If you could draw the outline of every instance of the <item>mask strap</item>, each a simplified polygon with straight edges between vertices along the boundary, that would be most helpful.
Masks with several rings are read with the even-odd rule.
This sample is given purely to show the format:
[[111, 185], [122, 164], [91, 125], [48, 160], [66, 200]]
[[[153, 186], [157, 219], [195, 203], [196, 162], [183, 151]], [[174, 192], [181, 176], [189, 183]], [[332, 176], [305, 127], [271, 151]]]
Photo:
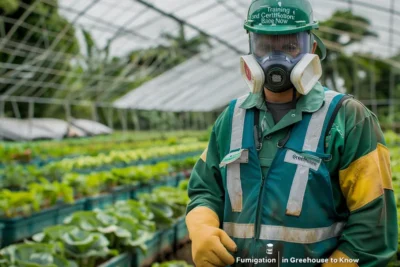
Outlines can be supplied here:
[[317, 43], [317, 44], [321, 51], [321, 56], [322, 56], [320, 60], [321, 60], [321, 61], [325, 59], [326, 57], [327, 52], [326, 47], [321, 39], [314, 33], [311, 34], [313, 35], [315, 40]]
[[250, 33], [248, 34], [249, 40], [248, 42], [249, 46], [249, 51], [248, 55], [251, 55], [252, 53], [251, 42], [251, 38]]
[[297, 91], [294, 87], [292, 90], [293, 91], [292, 98], [292, 109], [296, 109], [297, 97]]

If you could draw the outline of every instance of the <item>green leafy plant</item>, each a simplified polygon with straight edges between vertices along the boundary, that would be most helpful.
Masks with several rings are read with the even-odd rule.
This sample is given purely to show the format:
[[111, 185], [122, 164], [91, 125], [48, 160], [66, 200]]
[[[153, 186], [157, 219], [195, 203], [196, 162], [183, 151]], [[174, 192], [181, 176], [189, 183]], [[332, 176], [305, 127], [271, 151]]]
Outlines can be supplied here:
[[173, 170], [171, 165], [167, 162], [161, 162], [154, 165], [143, 165], [125, 168], [117, 169], [113, 169], [112, 172], [115, 176], [118, 181], [123, 184], [136, 184], [137, 182], [148, 183], [153, 179], [156, 180], [160, 180], [161, 178], [166, 176]]
[[77, 267], [78, 265], [73, 261], [67, 260], [64, 255], [60, 254], [56, 246], [52, 244], [38, 243], [31, 243], [29, 244], [18, 244], [9, 246], [5, 248], [0, 251], [0, 258], [1, 256], [0, 265], [2, 267], [9, 267], [13, 266], [24, 267]]
[[29, 185], [29, 191], [18, 191], [16, 192], [5, 189], [0, 191], [0, 216], [6, 217], [29, 216], [34, 211], [38, 211], [42, 208], [46, 208], [55, 205], [58, 200], [63, 200], [64, 203], [73, 203], [74, 201], [72, 188], [66, 185], [55, 182], [51, 183], [43, 179], [41, 184], [34, 183]]
[[189, 265], [187, 262], [183, 261], [169, 261], [165, 262], [159, 263], [154, 263], [150, 266], [153, 267], [193, 267], [193, 265]]
[[[103, 224], [97, 218], [97, 213], [94, 211], [78, 211], [73, 214], [65, 219], [64, 220], [64, 224], [76, 226], [83, 230], [93, 232], [93, 231], [97, 231], [101, 232], [101, 230], [100, 229], [104, 226], [106, 227], [110, 225], [101, 225]], [[115, 221], [111, 221], [110, 224], [111, 225], [116, 223], [116, 219]]]
[[114, 233], [118, 240], [117, 247], [119, 249], [122, 247], [138, 247], [144, 251], [146, 250], [145, 242], [153, 237], [154, 233], [147, 230], [145, 226], [141, 225], [137, 220], [132, 217], [124, 216], [117, 216], [118, 220], [116, 225], [117, 227]]
[[101, 193], [104, 182], [103, 183], [102, 177], [95, 174], [86, 175], [75, 173], [68, 173], [62, 178], [64, 184], [73, 188], [74, 192], [75, 198], [80, 198], [84, 197], [95, 196]]
[[180, 181], [179, 186], [178, 184], [178, 188], [182, 190], [187, 191], [188, 189], [189, 180], [187, 179], [185, 180]]
[[3, 217], [29, 216], [33, 211], [40, 211], [40, 200], [31, 192], [14, 192], [5, 189], [0, 191], [0, 216]]
[[178, 188], [168, 187], [160, 187], [153, 190], [152, 194], [141, 194], [139, 197], [140, 201], [146, 204], [154, 214], [156, 223], [158, 229], [162, 229], [170, 227], [180, 216], [184, 215], [189, 199], [186, 191]]
[[63, 157], [77, 157], [81, 155], [87, 155], [94, 156], [112, 150], [117, 150], [122, 151], [142, 148], [159, 147], [163, 146], [183, 143], [187, 143], [190, 137], [191, 143], [199, 141], [209, 141], [207, 140], [199, 140], [204, 133], [203, 131], [181, 131], [161, 132], [155, 131], [153, 132], [133, 132], [127, 133], [115, 132], [111, 135], [107, 136], [98, 136], [89, 138], [73, 139], [66, 139], [59, 141], [39, 141], [22, 143], [10, 142], [0, 142], [0, 161], [5, 162], [12, 162], [15, 155], [24, 154], [29, 150], [33, 159], [49, 160], [60, 159]]
[[119, 201], [113, 206], [106, 210], [107, 211], [112, 212], [120, 216], [124, 216], [128, 215], [137, 218], [139, 222], [145, 225], [149, 225], [149, 230], [153, 229], [153, 223], [151, 222], [154, 218], [154, 214], [151, 212], [150, 208], [145, 205], [144, 203], [134, 200], [129, 200], [125, 201]]
[[37, 173], [35, 172], [34, 171], [35, 167], [31, 166], [25, 167], [21, 165], [15, 164], [10, 164], [5, 168], [3, 173], [3, 177], [0, 181], [0, 187], [3, 188], [11, 189], [16, 190], [27, 189], [29, 183], [34, 182], [37, 180], [37, 176], [36, 178]]
[[60, 184], [59, 182], [55, 182], [51, 183], [45, 179], [41, 178], [39, 183], [33, 183], [29, 185], [29, 189], [40, 201], [42, 207], [49, 207], [55, 205], [58, 200], [62, 200], [65, 204], [66, 203], [70, 204], [74, 202], [73, 191], [72, 187], [71, 187], [66, 184]]
[[388, 146], [394, 147], [400, 145], [400, 135], [399, 135], [392, 131], [388, 131], [384, 133], [385, 140]]
[[54, 170], [54, 168], [59, 168], [66, 172], [68, 171], [91, 168], [113, 164], [124, 163], [128, 163], [139, 160], [146, 160], [151, 158], [172, 155], [177, 155], [179, 154], [197, 151], [202, 151], [208, 144], [204, 142], [195, 142], [197, 143], [185, 144], [180, 144], [176, 145], [159, 147], [150, 149], [137, 149], [121, 151], [112, 151], [108, 154], [102, 153], [96, 156], [84, 156], [75, 158], [65, 159], [61, 161], [53, 162], [48, 164], [47, 167]]
[[[105, 224], [109, 222], [111, 217], [116, 221], [112, 232], [109, 232], [109, 240], [116, 240], [114, 247], [118, 248], [125, 247], [139, 247], [144, 251], [146, 250], [145, 243], [147, 240], [151, 238], [156, 230], [155, 224], [152, 220], [154, 216], [150, 209], [142, 203], [134, 200], [130, 200], [126, 201], [119, 201], [114, 206], [110, 207], [104, 212], [98, 212], [96, 218]], [[111, 226], [107, 228], [113, 227]]]
[[177, 160], [171, 161], [171, 165], [173, 166], [176, 171], [181, 171], [189, 169], [192, 169], [198, 160], [199, 158], [199, 156], [194, 156], [196, 157], [189, 157], [182, 160]]
[[[124, 247], [140, 247], [144, 249], [144, 242], [151, 238], [155, 229], [155, 224], [143, 218], [148, 217], [152, 218], [151, 213], [147, 210], [143, 210], [128, 208], [123, 211], [119, 210], [115, 207], [112, 207], [105, 211], [85, 211], [77, 212], [65, 219], [64, 223], [71, 226], [76, 226], [83, 230], [91, 232], [98, 232], [104, 234], [108, 239], [110, 243], [110, 247], [113, 248], [120, 249]], [[126, 205], [132, 207], [133, 203]], [[129, 209], [130, 213], [126, 213]]]
[[51, 243], [55, 241], [60, 241], [63, 234], [67, 232], [69, 232], [76, 228], [76, 226], [70, 225], [55, 225], [57, 226], [46, 227], [43, 231], [43, 232], [35, 234], [32, 238], [35, 242], [42, 243]]
[[76, 260], [79, 266], [91, 267], [95, 266], [97, 260], [110, 256], [114, 256], [118, 255], [118, 251], [108, 249], [109, 242], [103, 234], [99, 233], [93, 233], [75, 228], [68, 232], [64, 233], [61, 237], [64, 247], [66, 255]]
[[136, 169], [132, 168], [133, 167], [130, 167], [126, 168], [112, 169], [111, 171], [114, 176], [118, 181], [119, 184], [126, 185], [130, 185], [128, 184], [134, 185], [139, 183], [139, 181], [137, 178], [137, 173]]

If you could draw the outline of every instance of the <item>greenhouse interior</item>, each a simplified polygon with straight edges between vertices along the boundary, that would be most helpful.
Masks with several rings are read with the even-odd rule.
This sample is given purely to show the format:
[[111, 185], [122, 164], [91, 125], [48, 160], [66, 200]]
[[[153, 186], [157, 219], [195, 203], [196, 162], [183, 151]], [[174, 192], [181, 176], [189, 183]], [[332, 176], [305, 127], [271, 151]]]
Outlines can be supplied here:
[[[251, 92], [240, 69], [240, 57], [249, 54], [249, 36], [244, 27], [250, 4], [258, 0], [0, 0], [0, 266], [103, 267], [194, 267], [192, 244], [185, 218], [187, 207], [190, 202], [188, 191], [194, 168], [206, 150], [216, 121], [232, 101]], [[327, 47], [327, 57], [321, 61], [323, 73], [319, 80], [322, 85], [336, 92], [353, 96], [377, 116], [390, 154], [392, 184], [397, 206], [397, 217], [400, 221], [400, 29], [400, 2], [396, 0], [309, 0], [319, 27], [315, 32]], [[400, 267], [400, 247], [387, 264]], [[321, 58], [322, 48], [315, 51]], [[358, 266], [382, 266], [363, 264]]]

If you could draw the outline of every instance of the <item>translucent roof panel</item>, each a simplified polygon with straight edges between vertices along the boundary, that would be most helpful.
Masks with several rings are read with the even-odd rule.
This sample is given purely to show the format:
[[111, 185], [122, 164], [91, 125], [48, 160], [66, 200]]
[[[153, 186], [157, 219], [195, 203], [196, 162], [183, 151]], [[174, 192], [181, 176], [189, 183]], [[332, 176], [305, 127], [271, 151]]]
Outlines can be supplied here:
[[[247, 35], [243, 29], [243, 23], [248, 7], [248, 1], [233, 0], [221, 1], [205, 0], [198, 4], [193, 1], [189, 8], [183, 8], [177, 11], [177, 1], [172, 0], [152, 1], [155, 7], [184, 20], [191, 34], [198, 34], [191, 25], [215, 38], [216, 47], [202, 55], [188, 61], [122, 97], [113, 104], [117, 107], [149, 110], [153, 109], [175, 111], [207, 111], [223, 107], [232, 99], [246, 93], [247, 89], [240, 75], [239, 66], [239, 56], [248, 51]], [[377, 56], [387, 57], [398, 51], [400, 36], [392, 33], [393, 29], [392, 22], [400, 18], [400, 14], [391, 14], [392, 0], [381, 1], [378, 6], [375, 1], [350, 1], [312, 0], [316, 19], [323, 21], [331, 16], [335, 10], [346, 10], [351, 9], [355, 15], [366, 17], [371, 23], [371, 30], [377, 33], [378, 37], [366, 38], [362, 43], [349, 46], [346, 51], [350, 53], [354, 51], [368, 52]], [[321, 32], [332, 30], [327, 28], [320, 28]], [[225, 64], [226, 69], [218, 67], [220, 63]], [[328, 46], [340, 46], [340, 44], [333, 44], [329, 43]]]
[[221, 108], [229, 103], [232, 99], [248, 93], [248, 89], [241, 77], [239, 66], [239, 59], [236, 53], [229, 49], [220, 45], [217, 48], [193, 58], [152, 80], [135, 90], [129, 93], [115, 102], [115, 107], [148, 110], [183, 111], [210, 111]]
[[[73, 20], [77, 13], [86, 11], [84, 15], [77, 20], [77, 24], [86, 29], [94, 21], [103, 26], [107, 26], [108, 30], [102, 34], [94, 33], [95, 41], [104, 39], [101, 43], [106, 46], [105, 38], [106, 32], [111, 33], [119, 32], [119, 36], [127, 35], [134, 39], [140, 39], [140, 46], [137, 41], [124, 42], [124, 47], [112, 52], [119, 54], [140, 47], [156, 45], [159, 35], [166, 32], [173, 32], [177, 26], [176, 20], [166, 16], [170, 15], [205, 32], [215, 36], [229, 43], [233, 40], [226, 38], [231, 30], [239, 29], [243, 31], [234, 38], [247, 38], [243, 28], [243, 22], [246, 17], [249, 0], [228, 0], [224, 1], [210, 0], [188, 0], [184, 1], [178, 0], [142, 0], [138, 1], [126, 0], [120, 0], [116, 2], [109, 0], [99, 0], [89, 9], [85, 11], [88, 6], [88, 1], [79, 1], [71, 5], [69, 0], [60, 0], [61, 14], [67, 16], [69, 20]], [[323, 21], [328, 18], [337, 10], [346, 10], [351, 9], [353, 13], [367, 18], [371, 23], [371, 29], [379, 34], [378, 39], [383, 42], [377, 42], [374, 38], [364, 42], [358, 47], [381, 56], [388, 56], [399, 49], [400, 33], [396, 33], [396, 22], [400, 21], [400, 4], [393, 0], [380, 0], [379, 2], [372, 0], [351, 1], [347, 0], [311, 0], [313, 6], [316, 19]], [[242, 46], [237, 48], [242, 51], [247, 51], [247, 46]], [[198, 31], [190, 30], [191, 35], [197, 35]], [[392, 46], [393, 51], [382, 48]], [[134, 36], [136, 31], [142, 37]], [[391, 35], [391, 30], [395, 31]]]

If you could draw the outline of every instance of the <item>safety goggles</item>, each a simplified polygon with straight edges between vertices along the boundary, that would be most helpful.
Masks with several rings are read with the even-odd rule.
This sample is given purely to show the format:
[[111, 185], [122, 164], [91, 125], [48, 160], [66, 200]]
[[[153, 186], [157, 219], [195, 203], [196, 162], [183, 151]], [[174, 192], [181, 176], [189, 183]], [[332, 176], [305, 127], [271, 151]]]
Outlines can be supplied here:
[[284, 54], [289, 58], [294, 59], [298, 57], [307, 53], [311, 53], [312, 47], [311, 40], [312, 38], [309, 32], [301, 32], [292, 34], [282, 35], [271, 35], [259, 34], [250, 32], [250, 51], [260, 63], [274, 54]]

